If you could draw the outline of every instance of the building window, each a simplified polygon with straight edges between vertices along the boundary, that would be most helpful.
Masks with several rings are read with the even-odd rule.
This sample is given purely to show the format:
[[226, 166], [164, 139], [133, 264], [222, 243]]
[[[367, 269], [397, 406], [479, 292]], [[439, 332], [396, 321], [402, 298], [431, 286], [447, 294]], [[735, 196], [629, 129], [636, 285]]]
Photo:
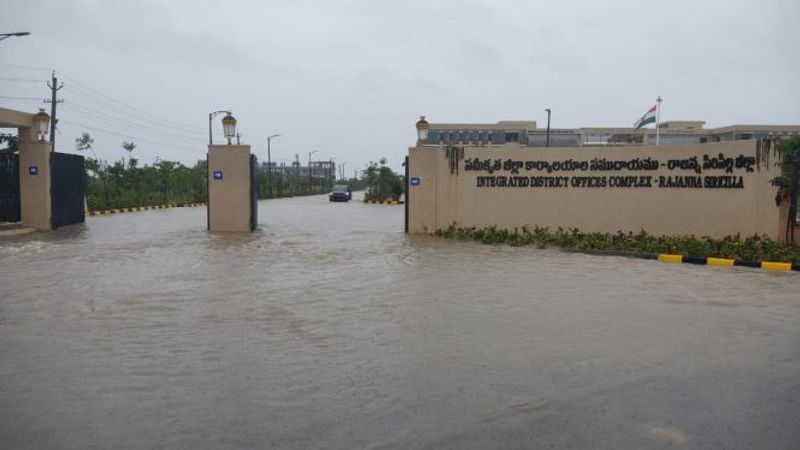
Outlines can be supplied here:
[[609, 140], [609, 135], [592, 134], [588, 135], [584, 135], [584, 144], [607, 144]]
[[519, 133], [513, 132], [506, 132], [505, 135], [505, 142], [508, 143], [515, 143], [519, 142]]

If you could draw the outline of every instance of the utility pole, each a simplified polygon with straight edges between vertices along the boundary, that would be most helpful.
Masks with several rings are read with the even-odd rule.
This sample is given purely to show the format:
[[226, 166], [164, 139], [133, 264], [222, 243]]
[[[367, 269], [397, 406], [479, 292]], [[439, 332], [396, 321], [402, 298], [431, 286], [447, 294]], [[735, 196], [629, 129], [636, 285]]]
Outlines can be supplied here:
[[300, 177], [300, 171], [299, 154], [295, 154], [296, 160], [296, 174], [295, 185], [293, 191], [297, 193], [297, 188], [299, 187]]
[[550, 137], [550, 126], [551, 110], [552, 109], [548, 108], [545, 110], [547, 113], [548, 118], [547, 121], [546, 142], [546, 147], [549, 147]]
[[52, 76], [52, 82], [47, 82], [47, 86], [51, 88], [51, 101], [45, 101], [45, 103], [51, 103], [51, 113], [50, 134], [50, 138], [53, 150], [55, 152], [56, 124], [57, 124], [56, 107], [57, 103], [63, 103], [64, 99], [57, 99], [57, 92], [63, 87], [63, 83], [58, 86], [58, 81], [55, 75], [55, 71], [53, 69]]

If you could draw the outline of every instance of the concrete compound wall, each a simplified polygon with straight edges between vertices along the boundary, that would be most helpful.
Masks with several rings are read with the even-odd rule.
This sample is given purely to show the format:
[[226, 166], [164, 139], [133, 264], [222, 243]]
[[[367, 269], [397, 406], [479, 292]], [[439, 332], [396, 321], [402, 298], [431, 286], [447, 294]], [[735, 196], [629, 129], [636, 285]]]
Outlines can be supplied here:
[[[208, 161], [209, 199], [208, 203], [209, 213], [209, 230], [214, 231], [250, 231], [250, 189], [251, 185], [250, 170], [250, 146], [244, 145], [209, 145]], [[214, 172], [221, 172], [223, 179], [214, 179]]]
[[[655, 235], [690, 234], [722, 237], [739, 233], [744, 236], [758, 234], [781, 240], [785, 229], [786, 205], [778, 207], [775, 200], [777, 190], [769, 181], [780, 173], [775, 152], [757, 148], [756, 140], [688, 145], [611, 148], [559, 148], [555, 149], [511, 147], [502, 148], [468, 147], [461, 152], [438, 147], [417, 147], [409, 149], [409, 231], [413, 233], [431, 233], [455, 223], [459, 226], [496, 226], [509, 229], [522, 226], [575, 227], [583, 231], [610, 232], [644, 230]], [[710, 160], [704, 165], [704, 155]]]

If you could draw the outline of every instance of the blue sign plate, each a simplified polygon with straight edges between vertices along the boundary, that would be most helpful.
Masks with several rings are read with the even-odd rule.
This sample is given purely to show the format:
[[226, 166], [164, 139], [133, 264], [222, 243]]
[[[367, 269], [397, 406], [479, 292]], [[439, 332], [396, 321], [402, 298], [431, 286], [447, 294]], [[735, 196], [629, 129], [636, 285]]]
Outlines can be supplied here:
[[29, 166], [29, 170], [28, 171], [29, 175], [35, 176], [38, 175], [38, 166], [32, 165], [33, 166]]
[[222, 180], [223, 178], [223, 172], [219, 170], [217, 171], [213, 171], [213, 179], [216, 180]]
[[413, 186], [419, 186], [420, 184], [420, 179], [417, 177], [411, 177], [410, 180], [410, 185]]

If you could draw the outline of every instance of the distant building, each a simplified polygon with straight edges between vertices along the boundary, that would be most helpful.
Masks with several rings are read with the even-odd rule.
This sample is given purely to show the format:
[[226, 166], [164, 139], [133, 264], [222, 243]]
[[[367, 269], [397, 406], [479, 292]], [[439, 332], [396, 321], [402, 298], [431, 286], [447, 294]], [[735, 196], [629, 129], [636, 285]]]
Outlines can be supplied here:
[[288, 166], [284, 163], [271, 162], [271, 163], [262, 162], [259, 169], [263, 172], [268, 172], [271, 165], [273, 173], [280, 174], [284, 174], [291, 177], [293, 176], [306, 177], [310, 176], [314, 178], [329, 178], [335, 181], [336, 177], [336, 168], [333, 161], [311, 161], [311, 167], [300, 165], [298, 161], [293, 161]]
[[[446, 124], [430, 123], [426, 145], [504, 146], [509, 144], [527, 147], [545, 147], [547, 143], [547, 128], [538, 128], [536, 121], [500, 121], [494, 124]], [[734, 125], [712, 129], [704, 129], [705, 121], [668, 121], [660, 123], [660, 145], [666, 145], [747, 140], [800, 133], [800, 125]], [[652, 145], [656, 143], [656, 129], [614, 128], [598, 128], [591, 127], [574, 129], [550, 128], [549, 147], [620, 146]]]

